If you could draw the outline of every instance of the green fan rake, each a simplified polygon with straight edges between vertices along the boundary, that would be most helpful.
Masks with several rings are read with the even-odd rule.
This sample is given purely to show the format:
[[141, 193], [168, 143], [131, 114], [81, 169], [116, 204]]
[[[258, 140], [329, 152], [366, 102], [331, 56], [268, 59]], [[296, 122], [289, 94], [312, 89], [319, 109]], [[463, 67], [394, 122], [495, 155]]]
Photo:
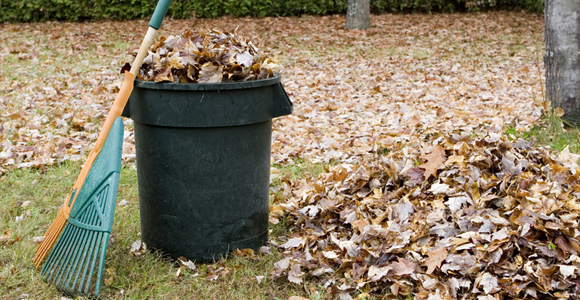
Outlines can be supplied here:
[[[100, 291], [106, 251], [112, 226], [115, 208], [121, 162], [121, 156], [115, 155], [122, 150], [123, 134], [123, 124], [120, 116], [113, 125], [102, 150], [92, 167], [72, 209], [66, 225], [44, 264], [41, 273], [47, 282], [54, 285], [60, 290], [67, 294], [93, 294], [98, 297]], [[92, 183], [96, 186], [85, 186]], [[77, 191], [73, 191], [72, 199]]]
[[129, 72], [125, 72], [125, 77], [117, 96], [102, 127], [94, 147], [90, 153], [77, 179], [57, 216], [47, 230], [44, 240], [39, 244], [33, 260], [37, 269], [45, 261], [41, 273], [47, 282], [53, 284], [60, 290], [68, 294], [81, 294], [99, 296], [100, 292], [106, 252], [113, 221], [121, 162], [123, 135], [123, 124], [120, 116], [133, 89], [134, 79], [138, 73], [141, 65], [169, 7], [171, 0], [159, 0], [149, 24], [149, 28]]

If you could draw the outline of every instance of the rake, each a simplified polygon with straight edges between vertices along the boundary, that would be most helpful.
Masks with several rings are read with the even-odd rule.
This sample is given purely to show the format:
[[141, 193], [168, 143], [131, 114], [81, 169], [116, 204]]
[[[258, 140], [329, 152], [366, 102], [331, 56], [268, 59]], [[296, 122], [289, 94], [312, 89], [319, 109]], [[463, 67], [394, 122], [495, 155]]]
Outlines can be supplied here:
[[[92, 290], [95, 296], [99, 296], [106, 252], [113, 221], [121, 162], [121, 156], [116, 154], [122, 150], [123, 134], [123, 124], [120, 116], [118, 117], [111, 128], [104, 146], [96, 160], [95, 160], [68, 218], [63, 230], [46, 261], [41, 273], [45, 280], [67, 294], [83, 294], [88, 295]], [[86, 185], [91, 183], [98, 183], [94, 186]]]
[[160, 0], [150, 21], [147, 33], [129, 72], [125, 72], [125, 78], [100, 132], [96, 142], [57, 216], [48, 229], [43, 240], [39, 245], [33, 259], [35, 265], [38, 269], [46, 258], [46, 262], [42, 269], [41, 273], [47, 282], [53, 284], [59, 289], [68, 294], [92, 294], [99, 297], [106, 250], [112, 226], [120, 170], [123, 134], [123, 125], [120, 116], [133, 89], [134, 79], [142, 63], [167, 11], [171, 0]]

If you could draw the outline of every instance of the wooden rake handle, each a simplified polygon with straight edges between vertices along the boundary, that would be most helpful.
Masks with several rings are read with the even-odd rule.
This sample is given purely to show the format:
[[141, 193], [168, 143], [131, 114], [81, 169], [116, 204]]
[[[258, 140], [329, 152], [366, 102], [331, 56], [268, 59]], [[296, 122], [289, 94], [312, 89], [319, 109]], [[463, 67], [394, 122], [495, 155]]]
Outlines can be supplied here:
[[[98, 156], [106, 140], [112, 126], [117, 117], [121, 116], [124, 108], [132, 92], [134, 84], [134, 80], [146, 56], [155, 36], [157, 29], [149, 27], [138, 53], [133, 63], [130, 71], [125, 71], [125, 78], [102, 127], [96, 142], [87, 159], [75, 183], [68, 194], [63, 205], [63, 211], [67, 219], [75, 202], [81, 188], [84, 183], [93, 163]], [[70, 198], [75, 190], [77, 191], [72, 200]]]

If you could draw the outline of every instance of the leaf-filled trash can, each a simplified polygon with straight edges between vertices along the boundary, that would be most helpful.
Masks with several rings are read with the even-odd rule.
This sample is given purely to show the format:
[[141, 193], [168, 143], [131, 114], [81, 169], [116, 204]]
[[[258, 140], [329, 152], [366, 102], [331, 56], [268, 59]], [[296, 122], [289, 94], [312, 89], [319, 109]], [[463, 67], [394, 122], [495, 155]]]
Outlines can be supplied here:
[[174, 258], [182, 256], [195, 261], [214, 261], [234, 249], [252, 248], [256, 250], [267, 241], [268, 231], [270, 161], [272, 118], [292, 114], [293, 106], [281, 83], [279, 75], [270, 79], [242, 82], [196, 84], [160, 83], [137, 81], [122, 115], [134, 120], [141, 230], [141, 239], [151, 248], [157, 249]]

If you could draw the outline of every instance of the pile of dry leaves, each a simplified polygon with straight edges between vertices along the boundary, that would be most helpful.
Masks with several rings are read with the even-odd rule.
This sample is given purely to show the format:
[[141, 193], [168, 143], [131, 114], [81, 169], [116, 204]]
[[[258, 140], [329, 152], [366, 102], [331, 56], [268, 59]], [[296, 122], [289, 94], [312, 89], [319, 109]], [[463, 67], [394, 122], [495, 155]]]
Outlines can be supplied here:
[[[286, 276], [290, 282], [301, 283], [305, 277], [315, 277], [323, 281], [336, 297], [349, 300], [355, 290], [388, 295], [386, 299], [395, 299], [403, 295], [413, 295], [418, 299], [576, 299], [580, 289], [580, 229], [578, 221], [580, 210], [580, 171], [576, 162], [579, 156], [565, 150], [556, 157], [548, 151], [532, 147], [524, 140], [510, 141], [496, 133], [474, 139], [460, 133], [439, 136], [425, 137], [422, 142], [391, 150], [386, 154], [371, 154], [357, 165], [341, 164], [315, 179], [306, 179], [296, 182], [285, 180], [284, 187], [287, 199], [274, 199], [277, 203], [271, 207], [271, 222], [277, 223], [284, 214], [291, 233], [278, 245], [286, 257], [275, 264], [274, 276]], [[346, 279], [338, 282], [337, 274], [343, 274]]]
[[274, 71], [278, 69], [278, 64], [257, 49], [251, 42], [247, 42], [234, 33], [224, 32], [216, 30], [200, 31], [188, 30], [177, 36], [161, 37], [160, 41], [151, 46], [149, 54], [145, 59], [140, 71], [139, 78], [146, 81], [188, 83], [213, 83], [237, 81], [244, 81], [269, 78], [274, 76]]

